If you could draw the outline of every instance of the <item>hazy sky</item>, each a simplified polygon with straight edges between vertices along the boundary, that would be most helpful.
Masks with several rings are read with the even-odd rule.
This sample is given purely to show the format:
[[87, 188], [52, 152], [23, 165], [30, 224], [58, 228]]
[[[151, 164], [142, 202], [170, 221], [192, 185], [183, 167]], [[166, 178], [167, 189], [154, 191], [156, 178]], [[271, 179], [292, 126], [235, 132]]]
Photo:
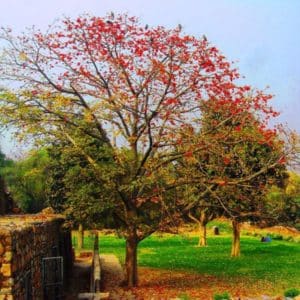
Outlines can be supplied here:
[[[125, 12], [139, 17], [142, 23], [152, 25], [162, 25], [168, 27], [173, 27], [180, 23], [186, 33], [201, 37], [204, 33], [210, 42], [217, 46], [229, 59], [235, 61], [242, 75], [246, 76], [247, 83], [259, 88], [270, 86], [269, 91], [276, 96], [272, 105], [282, 113], [279, 121], [300, 132], [300, 4], [300, 0], [150, 0], [146, 1], [142, 0], [50, 0], [2, 0], [0, 8], [0, 26], [9, 26], [19, 32], [32, 25], [44, 29], [56, 19], [64, 15], [69, 16], [76, 16], [86, 12], [99, 16], [104, 16], [108, 11]], [[6, 138], [1, 138], [0, 143], [2, 150], [11, 154], [17, 151]]]

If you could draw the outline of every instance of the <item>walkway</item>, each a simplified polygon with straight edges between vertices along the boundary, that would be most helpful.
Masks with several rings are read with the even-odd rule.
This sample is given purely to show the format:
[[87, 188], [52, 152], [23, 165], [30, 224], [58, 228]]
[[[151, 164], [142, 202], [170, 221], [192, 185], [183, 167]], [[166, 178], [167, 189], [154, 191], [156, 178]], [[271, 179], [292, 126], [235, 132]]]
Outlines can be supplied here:
[[90, 287], [90, 277], [91, 261], [91, 257], [83, 257], [81, 258], [76, 258], [76, 260], [73, 267], [66, 292], [66, 300], [72, 300], [77, 299], [77, 296], [79, 293], [89, 291]]
[[118, 288], [121, 284], [124, 279], [124, 273], [118, 258], [114, 255], [110, 254], [101, 254], [100, 256], [101, 270], [102, 290], [109, 292], [114, 289]]

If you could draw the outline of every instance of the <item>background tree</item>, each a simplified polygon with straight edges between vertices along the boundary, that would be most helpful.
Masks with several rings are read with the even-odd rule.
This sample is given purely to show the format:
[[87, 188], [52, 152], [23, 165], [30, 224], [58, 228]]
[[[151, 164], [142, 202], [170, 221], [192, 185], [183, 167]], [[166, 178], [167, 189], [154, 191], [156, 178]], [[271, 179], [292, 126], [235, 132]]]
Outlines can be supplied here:
[[5, 155], [1, 150], [1, 147], [0, 150], [0, 214], [4, 214], [11, 213], [13, 208], [13, 201], [4, 178], [3, 174], [6, 168], [10, 167], [13, 165], [13, 161], [9, 159], [7, 159]]
[[187, 131], [182, 131], [183, 139], [182, 147], [188, 150], [191, 144], [202, 145], [197, 149], [186, 153], [185, 162], [180, 170], [182, 178], [186, 177], [194, 181], [194, 186], [199, 186], [198, 191], [199, 198], [187, 204], [187, 208], [197, 209], [205, 198], [210, 200], [205, 204], [209, 207], [215, 205], [215, 212], [221, 209], [224, 215], [232, 219], [233, 233], [232, 256], [240, 256], [240, 223], [244, 221], [258, 222], [275, 220], [274, 209], [278, 203], [269, 203], [266, 196], [269, 188], [272, 184], [282, 186], [287, 175], [285, 163], [292, 158], [295, 152], [295, 145], [284, 146], [284, 137], [280, 137], [281, 129], [267, 129], [267, 122], [269, 118], [277, 113], [271, 110], [265, 112], [267, 118], [262, 118], [255, 110], [245, 109], [235, 102], [228, 102], [210, 98], [202, 107], [202, 117], [199, 126], [202, 130], [196, 135], [194, 129]]
[[13, 162], [12, 160], [7, 158], [5, 154], [1, 151], [1, 146], [0, 149], [0, 170], [1, 170], [6, 167], [9, 166], [10, 166], [14, 163]]
[[[272, 112], [267, 103], [270, 98], [259, 91], [248, 97], [250, 86], [238, 86], [234, 81], [240, 76], [220, 52], [205, 39], [199, 39], [183, 34], [180, 27], [169, 30], [159, 26], [155, 28], [140, 26], [136, 18], [125, 15], [111, 15], [105, 18], [82, 16], [74, 20], [66, 18], [56, 24], [45, 33], [35, 29], [15, 38], [9, 29], [2, 29], [1, 40], [7, 42], [1, 58], [0, 71], [3, 84], [11, 87], [11, 91], [5, 91], [1, 96], [1, 118], [3, 124], [17, 126], [24, 135], [50, 136], [55, 131], [59, 130], [75, 147], [79, 147], [84, 153], [84, 147], [75, 143], [70, 128], [79, 130], [83, 136], [90, 136], [104, 143], [115, 162], [108, 173], [97, 172], [98, 180], [105, 183], [114, 194], [114, 203], [118, 209], [114, 211], [115, 221], [121, 223], [126, 241], [126, 255], [127, 285], [132, 286], [137, 284], [137, 247], [139, 242], [167, 222], [176, 211], [175, 204], [168, 195], [171, 189], [183, 184], [182, 180], [176, 182], [168, 172], [174, 165], [175, 160], [203, 146], [191, 143], [189, 150], [177, 151], [182, 139], [177, 133], [178, 128], [197, 131], [202, 108], [208, 104], [208, 99], [213, 99], [221, 106], [229, 103], [238, 110], [232, 111], [232, 116], [241, 111], [254, 110], [263, 114]], [[86, 157], [90, 164], [97, 168], [94, 157]]]
[[276, 203], [273, 205], [273, 214], [276, 215], [276, 219], [270, 224], [282, 224], [280, 225], [295, 227], [299, 230], [300, 226], [300, 177], [296, 172], [288, 171], [288, 177], [284, 186], [278, 187], [280, 186], [272, 185], [268, 191], [267, 198], [270, 203]]
[[206, 200], [206, 203], [201, 205], [201, 201], [197, 207], [198, 208], [195, 208], [188, 213], [189, 218], [195, 222], [199, 227], [199, 235], [198, 246], [200, 247], [207, 246], [207, 225], [210, 221], [214, 220], [217, 216], [217, 210], [216, 208], [212, 208], [208, 203], [211, 201]]
[[[50, 205], [57, 211], [63, 211], [72, 226], [76, 225], [80, 228], [78, 238], [78, 248], [81, 249], [83, 245], [83, 228], [91, 228], [112, 227], [111, 220], [112, 201], [111, 196], [111, 191], [105, 191], [106, 186], [103, 181], [99, 181], [99, 176], [96, 175], [100, 172], [108, 172], [112, 159], [105, 151], [100, 141], [87, 136], [82, 137], [75, 132], [72, 141], [84, 146], [84, 152], [81, 148], [75, 147], [69, 140], [57, 140], [47, 149], [49, 154], [50, 159], [47, 168], [48, 177], [47, 184], [47, 195]], [[93, 156], [95, 160], [93, 166], [88, 162], [87, 157]]]
[[224, 214], [223, 209], [215, 198], [208, 193], [207, 187], [195, 178], [195, 174], [199, 175], [197, 169], [197, 165], [202, 164], [200, 161], [199, 154], [196, 154], [194, 158], [183, 159], [177, 162], [178, 165], [176, 169], [177, 176], [184, 178], [188, 177], [185, 184], [181, 186], [178, 192], [179, 196], [178, 202], [178, 206], [181, 207], [182, 217], [185, 221], [192, 221], [198, 225], [199, 236], [198, 247], [207, 246], [207, 223]]
[[46, 150], [41, 150], [37, 151], [31, 151], [25, 158], [15, 162], [11, 161], [1, 170], [1, 173], [5, 179], [9, 190], [16, 204], [25, 212], [30, 213], [34, 213], [38, 212], [47, 206], [47, 198], [45, 192], [47, 174], [45, 168], [48, 162], [48, 156]]
[[[233, 235], [233, 239], [231, 256], [240, 256], [240, 223], [246, 221], [250, 221], [254, 223], [269, 222], [275, 217], [273, 211], [277, 203], [270, 204], [266, 197], [268, 192], [269, 187], [273, 184], [279, 186], [284, 186], [284, 181], [287, 176], [285, 164], [288, 154], [284, 148], [277, 132], [266, 128], [254, 118], [247, 126], [243, 126], [243, 129], [238, 130], [238, 134], [234, 135], [220, 146], [225, 148], [221, 176], [224, 181], [219, 188], [219, 192], [217, 196], [224, 207], [226, 207], [225, 214], [232, 219]], [[226, 183], [235, 178], [238, 182], [232, 185]]]

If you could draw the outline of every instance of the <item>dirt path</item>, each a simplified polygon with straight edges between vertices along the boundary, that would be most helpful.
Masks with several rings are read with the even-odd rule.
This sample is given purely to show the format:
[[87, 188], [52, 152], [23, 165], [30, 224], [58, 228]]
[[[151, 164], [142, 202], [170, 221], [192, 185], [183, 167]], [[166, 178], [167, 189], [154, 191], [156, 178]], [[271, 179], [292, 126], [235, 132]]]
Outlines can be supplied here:
[[104, 255], [100, 255], [101, 270], [102, 288], [104, 291], [108, 291], [108, 292], [115, 289], [119, 287], [124, 279], [124, 273], [118, 258], [114, 255], [106, 254], [102, 254]]
[[[111, 299], [122, 299], [118, 297], [120, 296], [115, 297], [114, 295], [119, 294], [123, 291], [120, 288], [121, 283], [124, 279], [123, 271], [120, 263], [117, 257], [114, 255], [104, 254], [106, 255], [100, 255], [101, 267], [101, 273], [102, 287], [101, 291], [105, 292], [109, 292], [113, 295]], [[89, 292], [90, 288], [90, 274], [92, 258], [90, 257], [77, 257], [73, 267], [66, 291], [66, 300], [72, 300], [77, 299], [79, 293]], [[121, 298], [125, 300], [127, 298]]]
[[73, 267], [66, 292], [66, 300], [72, 300], [77, 299], [77, 297], [78, 293], [85, 292], [89, 291], [90, 287], [90, 275], [91, 261], [91, 257], [85, 257], [81, 258], [76, 258], [76, 260]]

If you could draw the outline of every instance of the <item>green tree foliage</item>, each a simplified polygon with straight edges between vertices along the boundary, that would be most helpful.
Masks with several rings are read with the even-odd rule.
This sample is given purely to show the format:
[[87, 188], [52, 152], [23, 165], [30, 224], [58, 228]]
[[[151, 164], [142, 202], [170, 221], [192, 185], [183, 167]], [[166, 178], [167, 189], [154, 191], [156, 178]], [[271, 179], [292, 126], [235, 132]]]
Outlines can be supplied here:
[[0, 150], [0, 214], [3, 214], [10, 213], [13, 208], [13, 200], [10, 194], [4, 177], [3, 174], [6, 168], [11, 166], [12, 164], [13, 166], [13, 161], [6, 158], [5, 154]]
[[12, 197], [18, 206], [25, 212], [30, 213], [37, 213], [47, 205], [47, 198], [45, 192], [47, 174], [45, 171], [48, 161], [48, 156], [46, 150], [40, 150], [38, 151], [31, 151], [26, 158], [15, 162], [10, 161], [9, 164], [2, 168], [2, 174], [5, 179]]
[[[79, 146], [75, 146], [68, 140], [55, 141], [48, 149], [49, 157], [49, 162], [47, 166], [47, 172], [48, 176], [47, 183], [47, 195], [50, 205], [57, 211], [64, 212], [72, 223], [77, 225], [81, 223], [85, 227], [94, 228], [98, 228], [104, 225], [107, 227], [113, 226], [112, 221], [111, 213], [114, 207], [114, 199], [115, 195], [113, 189], [107, 185], [105, 181], [101, 180], [102, 174], [112, 173], [114, 168], [113, 160], [110, 152], [101, 141], [88, 136], [82, 136], [77, 130], [72, 138], [72, 142]], [[87, 159], [92, 159], [92, 165]]]
[[299, 174], [290, 171], [287, 178], [284, 186], [280, 186], [272, 185], [268, 191], [267, 198], [273, 209], [273, 214], [276, 215], [275, 224], [289, 225], [293, 227], [300, 228], [300, 178]]
[[0, 175], [2, 171], [5, 168], [13, 165], [13, 160], [7, 158], [5, 154], [1, 151], [1, 146], [0, 149]]

